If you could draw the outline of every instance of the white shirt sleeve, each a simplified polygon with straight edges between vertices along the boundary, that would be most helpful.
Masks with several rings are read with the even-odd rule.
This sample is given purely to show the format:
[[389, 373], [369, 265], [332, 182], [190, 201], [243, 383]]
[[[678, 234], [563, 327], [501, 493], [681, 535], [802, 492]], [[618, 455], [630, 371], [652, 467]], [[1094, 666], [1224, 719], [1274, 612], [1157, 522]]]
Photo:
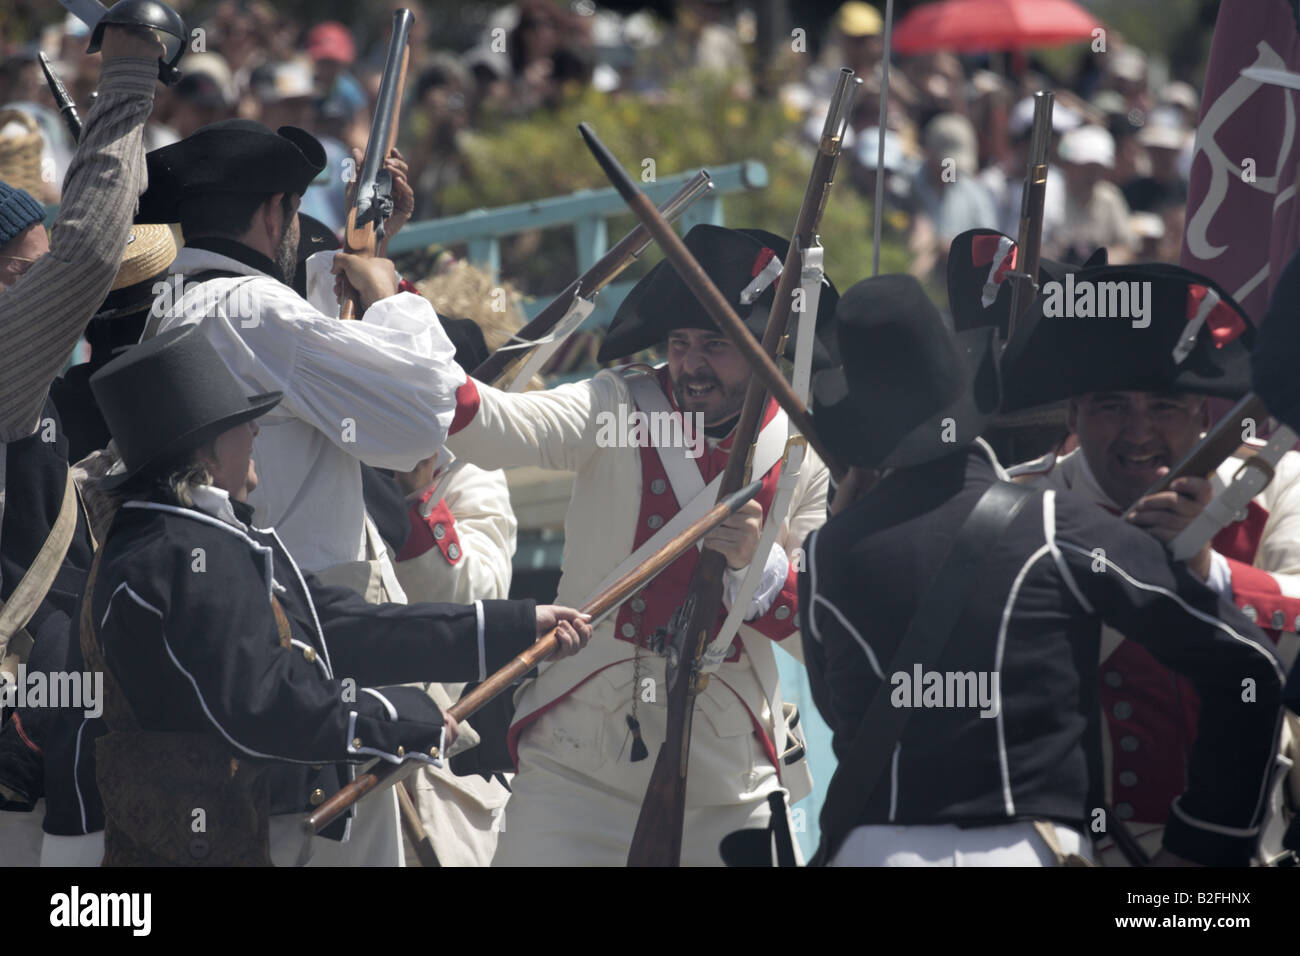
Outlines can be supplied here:
[[[465, 382], [464, 372], [454, 363], [454, 348], [428, 302], [419, 296], [403, 292], [373, 304], [360, 321], [343, 322], [323, 315], [285, 286], [269, 278], [237, 279], [245, 288], [231, 290], [202, 323], [208, 337], [250, 394], [272, 391], [285, 393], [281, 405], [270, 414], [297, 418], [314, 427], [345, 452], [376, 467], [410, 470], [421, 460], [434, 454], [443, 442], [455, 413], [457, 389]], [[180, 321], [168, 318], [163, 329]]]

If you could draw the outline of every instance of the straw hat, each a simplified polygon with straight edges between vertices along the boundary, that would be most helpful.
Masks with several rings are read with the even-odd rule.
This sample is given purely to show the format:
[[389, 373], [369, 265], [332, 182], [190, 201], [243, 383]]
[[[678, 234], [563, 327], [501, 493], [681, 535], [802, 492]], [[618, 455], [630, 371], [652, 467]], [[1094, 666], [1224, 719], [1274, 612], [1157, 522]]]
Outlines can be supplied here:
[[177, 248], [170, 226], [162, 224], [138, 224], [131, 227], [122, 262], [110, 290], [117, 291], [157, 275], [170, 266], [177, 254]]

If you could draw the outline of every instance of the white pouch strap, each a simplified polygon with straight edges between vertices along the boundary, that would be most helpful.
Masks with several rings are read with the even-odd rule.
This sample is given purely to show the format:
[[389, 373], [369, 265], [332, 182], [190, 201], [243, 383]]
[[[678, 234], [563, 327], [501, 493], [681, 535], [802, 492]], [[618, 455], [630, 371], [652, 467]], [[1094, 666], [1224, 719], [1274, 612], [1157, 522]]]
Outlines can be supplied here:
[[549, 360], [566, 340], [586, 319], [594, 311], [595, 301], [575, 295], [567, 311], [550, 333], [532, 341], [509, 341], [500, 348], [507, 350], [535, 347], [512, 380], [506, 391], [514, 393], [523, 391], [531, 379]]

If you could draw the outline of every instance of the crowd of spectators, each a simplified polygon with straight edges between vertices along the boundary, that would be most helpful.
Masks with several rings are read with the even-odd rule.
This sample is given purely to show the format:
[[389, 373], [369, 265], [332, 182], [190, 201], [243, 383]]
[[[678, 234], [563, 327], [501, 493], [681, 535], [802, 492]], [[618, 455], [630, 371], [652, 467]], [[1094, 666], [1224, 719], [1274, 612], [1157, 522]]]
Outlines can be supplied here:
[[[1083, 52], [1074, 77], [1046, 77], [1023, 55], [963, 57], [945, 53], [893, 57], [883, 157], [886, 215], [893, 231], [907, 236], [912, 271], [925, 277], [940, 275], [951, 237], [981, 225], [1016, 234], [1035, 89], [1056, 90], [1054, 150], [1044, 214], [1043, 254], [1080, 262], [1098, 245], [1107, 246], [1111, 261], [1178, 259], [1199, 94], [1189, 84], [1171, 79], [1161, 63], [1112, 35], [1107, 51]], [[469, 30], [440, 31], [439, 10], [419, 0], [404, 0], [416, 13], [401, 138], [416, 194], [415, 219], [438, 217], [446, 189], [472, 175], [463, 144], [485, 121], [506, 121], [553, 108], [574, 92], [593, 90], [610, 95], [657, 99], [692, 69], [728, 74], [735, 97], [777, 96], [791, 118], [791, 138], [815, 141], [838, 68], [849, 65], [864, 78], [847, 143], [846, 182], [872, 197], [876, 186], [883, 23], [877, 7], [859, 0], [844, 3], [808, 44], [777, 44], [759, 55], [757, 17], [732, 3], [682, 0], [669, 21], [647, 11], [621, 15], [584, 0], [565, 6], [546, 0], [527, 0], [491, 9]], [[337, 229], [343, 224], [346, 171], [351, 149], [364, 145], [391, 27], [387, 11], [370, 7], [355, 23], [298, 20], [260, 0], [185, 6], [187, 21], [201, 33], [184, 60], [180, 85], [160, 91], [145, 143], [151, 149], [184, 137], [208, 122], [236, 116], [305, 127], [324, 142], [330, 163], [304, 199], [303, 210]], [[85, 55], [86, 30], [72, 15], [31, 43], [0, 48], [0, 177], [54, 203], [73, 145], [44, 82], [35, 53], [44, 48], [83, 111], [94, 84], [98, 57]], [[794, 28], [801, 15], [797, 7], [786, 13]]]

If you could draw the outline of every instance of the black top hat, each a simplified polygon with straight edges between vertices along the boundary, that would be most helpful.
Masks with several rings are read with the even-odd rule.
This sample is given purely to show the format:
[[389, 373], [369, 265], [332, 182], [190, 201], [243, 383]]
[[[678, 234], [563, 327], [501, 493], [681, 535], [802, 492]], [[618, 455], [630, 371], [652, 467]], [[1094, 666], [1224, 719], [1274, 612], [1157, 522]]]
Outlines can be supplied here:
[[813, 416], [820, 434], [836, 456], [847, 464], [865, 467], [907, 467], [944, 456], [975, 440], [997, 410], [1000, 396], [994, 328], [971, 329], [954, 337], [914, 276], [885, 274], [858, 282], [843, 295], [836, 313], [838, 345], [845, 364], [819, 373], [812, 384]]
[[306, 260], [316, 252], [342, 249], [342, 244], [335, 232], [318, 219], [300, 212], [298, 216], [300, 236], [297, 252], [297, 265], [291, 286], [301, 297], [306, 298]]
[[[694, 226], [682, 240], [742, 320], [756, 336], [761, 338], [775, 294], [777, 272], [789, 250], [788, 240], [763, 230], [726, 228], [704, 224]], [[668, 260], [663, 260], [648, 272], [626, 295], [612, 320], [597, 356], [600, 362], [613, 361], [662, 343], [673, 328], [694, 328], [720, 331]], [[819, 334], [814, 346], [813, 368], [826, 368], [836, 360], [827, 330], [840, 295], [828, 278], [821, 293], [816, 323]], [[742, 302], [742, 293], [753, 284], [767, 282], [765, 288], [749, 303]], [[794, 358], [794, 337], [792, 328], [785, 356]]]
[[246, 397], [240, 385], [197, 325], [185, 325], [160, 334], [123, 353], [90, 378], [90, 387], [119, 450], [126, 471], [106, 478], [100, 486], [108, 490], [155, 466], [168, 464], [229, 429], [265, 414], [281, 400], [281, 391]]
[[305, 130], [285, 125], [274, 131], [262, 123], [243, 118], [216, 122], [200, 128], [185, 139], [146, 154], [149, 187], [141, 197], [137, 222], [179, 222], [181, 200], [211, 193], [271, 194], [286, 193], [301, 195], [326, 165], [326, 154], [320, 142]]
[[[1013, 284], [1007, 280], [1017, 264], [1018, 247], [1015, 239], [993, 229], [975, 228], [960, 234], [951, 242], [947, 265], [947, 288], [954, 327], [959, 332], [974, 328], [996, 326], [1005, 340], [1009, 321]], [[1039, 285], [1060, 278], [1073, 267], [1045, 258], [1039, 258]], [[1106, 264], [1106, 249], [1098, 248], [1088, 259], [1084, 267], [1100, 266]]]
[[1044, 285], [1029, 317], [1018, 327], [1003, 356], [1004, 411], [1014, 411], [1099, 391], [1159, 391], [1188, 392], [1237, 399], [1250, 389], [1250, 351], [1255, 338], [1254, 325], [1230, 295], [1210, 279], [1178, 266], [1155, 263], [1100, 267], [1067, 272], [1053, 285]]

